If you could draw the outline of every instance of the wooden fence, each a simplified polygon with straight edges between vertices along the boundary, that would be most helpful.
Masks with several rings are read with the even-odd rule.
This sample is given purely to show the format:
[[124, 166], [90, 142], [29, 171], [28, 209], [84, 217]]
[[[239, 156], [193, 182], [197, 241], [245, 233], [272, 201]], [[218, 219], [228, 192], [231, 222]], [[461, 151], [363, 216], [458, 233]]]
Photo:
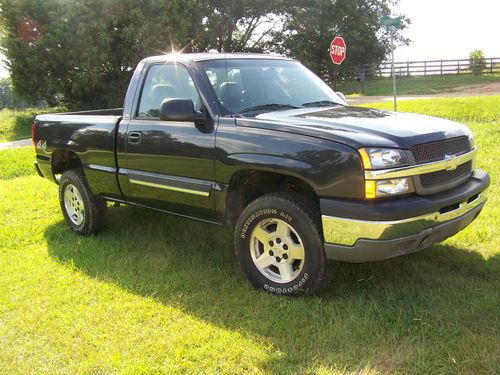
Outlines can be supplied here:
[[[494, 57], [490, 58], [485, 58], [483, 62], [478, 64], [471, 63], [470, 59], [412, 61], [398, 62], [394, 63], [396, 75], [401, 77], [420, 76], [454, 74], [487, 74], [500, 73], [500, 57]], [[391, 62], [385, 62], [380, 64], [374, 64], [360, 65], [356, 67], [356, 76], [359, 78], [363, 77], [368, 78], [386, 77], [391, 76]]]

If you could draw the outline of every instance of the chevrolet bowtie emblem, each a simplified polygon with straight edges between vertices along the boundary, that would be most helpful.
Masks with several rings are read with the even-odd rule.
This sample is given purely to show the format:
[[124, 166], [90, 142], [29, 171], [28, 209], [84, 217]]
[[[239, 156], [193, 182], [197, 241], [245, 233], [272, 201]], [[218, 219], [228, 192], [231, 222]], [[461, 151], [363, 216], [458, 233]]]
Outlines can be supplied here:
[[446, 166], [446, 170], [449, 171], [455, 170], [457, 168], [458, 164], [458, 160], [456, 156], [457, 155], [445, 155]]

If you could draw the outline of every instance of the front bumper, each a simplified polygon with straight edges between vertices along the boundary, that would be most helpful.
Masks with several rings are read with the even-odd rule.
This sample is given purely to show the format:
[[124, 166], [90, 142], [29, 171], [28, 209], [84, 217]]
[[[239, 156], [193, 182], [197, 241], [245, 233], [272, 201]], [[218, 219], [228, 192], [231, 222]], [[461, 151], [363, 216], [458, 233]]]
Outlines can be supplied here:
[[454, 235], [466, 227], [477, 217], [487, 200], [487, 189], [489, 185], [489, 175], [477, 169], [467, 182], [453, 189], [429, 196], [415, 196], [378, 202], [351, 202], [322, 199], [321, 202], [323, 230], [325, 241], [324, 245], [327, 259], [358, 263], [382, 260], [418, 251]]

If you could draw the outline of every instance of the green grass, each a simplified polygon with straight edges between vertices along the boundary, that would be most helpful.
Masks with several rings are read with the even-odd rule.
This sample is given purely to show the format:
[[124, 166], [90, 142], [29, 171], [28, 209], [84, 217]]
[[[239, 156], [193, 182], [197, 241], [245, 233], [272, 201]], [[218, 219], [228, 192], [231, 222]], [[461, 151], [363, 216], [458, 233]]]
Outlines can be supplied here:
[[[231, 232], [221, 228], [132, 207], [110, 207], [109, 228], [97, 237], [85, 238], [72, 234], [63, 221], [58, 204], [56, 186], [36, 176], [30, 168], [34, 156], [31, 149], [0, 151], [2, 169], [0, 179], [0, 373], [194, 373], [383, 373], [498, 374], [500, 370], [500, 299], [500, 241], [497, 234], [500, 227], [498, 128], [498, 105], [491, 121], [476, 120], [467, 122], [475, 132], [480, 151], [477, 166], [491, 172], [490, 200], [480, 216], [471, 226], [453, 238], [417, 254], [374, 264], [331, 264], [334, 277], [327, 289], [315, 296], [303, 298], [276, 297], [254, 290], [240, 272], [233, 252]], [[447, 102], [436, 102], [436, 108], [425, 107], [433, 113]], [[420, 110], [421, 101], [405, 103]], [[7, 161], [16, 159], [17, 165]]]
[[62, 109], [58, 108], [31, 108], [29, 109], [18, 110], [12, 109], [4, 109], [0, 110], [0, 142], [13, 141], [22, 139], [31, 138], [31, 125], [36, 115], [44, 113], [58, 112]]
[[35, 157], [34, 152], [32, 147], [24, 147], [17, 149], [8, 149], [0, 151], [0, 180], [10, 179], [27, 175], [33, 174], [34, 170], [33, 161], [34, 163]]
[[[500, 74], [486, 74], [477, 76], [471, 75], [454, 75], [450, 74], [441, 76], [411, 77], [397, 77], [397, 91], [399, 95], [428, 95], [448, 92], [452, 91], [458, 87], [477, 84], [500, 81]], [[379, 95], [392, 95], [392, 78], [368, 79], [365, 84], [365, 91], [364, 95], [372, 96]], [[357, 94], [361, 94], [361, 84], [355, 80], [337, 84], [337, 91], [340, 91], [347, 95]]]
[[[496, 123], [500, 122], [500, 96], [478, 96], [474, 97], [440, 98], [410, 100], [401, 100], [397, 102], [398, 111], [405, 112], [411, 112], [446, 118], [456, 121], [463, 122], [471, 121], [489, 123]], [[389, 110], [393, 109], [393, 102], [384, 102], [382, 103], [371, 103], [363, 104], [360, 106]], [[498, 137], [498, 126], [491, 125], [496, 128], [495, 133]]]

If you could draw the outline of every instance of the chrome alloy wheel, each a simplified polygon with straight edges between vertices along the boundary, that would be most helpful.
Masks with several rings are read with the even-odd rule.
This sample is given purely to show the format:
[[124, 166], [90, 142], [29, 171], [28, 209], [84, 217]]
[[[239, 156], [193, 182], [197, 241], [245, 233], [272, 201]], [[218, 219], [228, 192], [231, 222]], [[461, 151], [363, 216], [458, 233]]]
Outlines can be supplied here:
[[303, 243], [298, 234], [292, 226], [285, 221], [275, 218], [271, 218], [264, 220], [257, 224], [252, 233], [250, 239], [250, 249], [252, 260], [259, 271], [268, 279], [278, 283], [287, 283], [293, 281], [301, 272], [304, 265], [305, 253]]
[[66, 212], [71, 221], [76, 225], [80, 225], [84, 222], [85, 216], [85, 210], [83, 200], [80, 193], [76, 187], [72, 184], [68, 184], [65, 188], [64, 193], [64, 203]]

